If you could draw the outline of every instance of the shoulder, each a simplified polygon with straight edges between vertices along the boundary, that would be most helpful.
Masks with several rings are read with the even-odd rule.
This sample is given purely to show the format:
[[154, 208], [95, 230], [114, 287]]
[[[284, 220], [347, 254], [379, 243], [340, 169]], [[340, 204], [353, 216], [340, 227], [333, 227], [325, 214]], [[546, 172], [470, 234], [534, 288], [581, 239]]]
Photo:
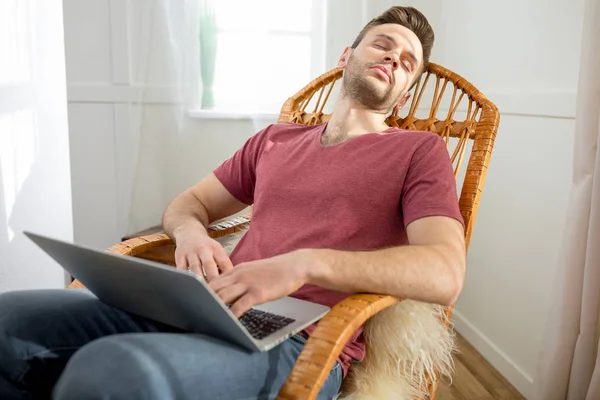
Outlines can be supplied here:
[[313, 131], [315, 130], [322, 129], [323, 124], [309, 126], [309, 125], [300, 124], [294, 123], [277, 123], [269, 125], [264, 129], [265, 133], [272, 136], [276, 136], [295, 135]]
[[393, 128], [387, 131], [389, 139], [401, 143], [402, 147], [406, 149], [411, 153], [421, 153], [436, 149], [447, 149], [445, 141], [437, 134], [428, 131], [406, 130], [397, 128]]
[[403, 151], [401, 156], [409, 162], [409, 169], [420, 168], [427, 165], [436, 164], [442, 167], [451, 168], [452, 164], [446, 141], [437, 134], [428, 131], [404, 130], [398, 129], [392, 131], [392, 136], [399, 142], [394, 143], [396, 148], [401, 148]]
[[391, 128], [386, 131], [390, 136], [402, 140], [412, 142], [419, 144], [430, 143], [441, 141], [444, 142], [439, 135], [435, 133], [427, 131], [411, 130], [402, 129], [398, 128]]
[[297, 139], [301, 140], [311, 136], [311, 133], [315, 133], [320, 129], [322, 129], [322, 125], [317, 125], [311, 126], [293, 123], [277, 123], [275, 124], [271, 124], [258, 132], [254, 136], [255, 140], [262, 142], [282, 143], [291, 141]]

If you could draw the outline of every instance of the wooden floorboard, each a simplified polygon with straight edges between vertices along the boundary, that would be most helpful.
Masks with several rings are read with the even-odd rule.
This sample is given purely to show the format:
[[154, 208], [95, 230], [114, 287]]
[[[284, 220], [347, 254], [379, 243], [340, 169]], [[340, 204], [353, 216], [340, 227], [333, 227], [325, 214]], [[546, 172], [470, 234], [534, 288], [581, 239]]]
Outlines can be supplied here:
[[455, 372], [452, 383], [443, 382], [440, 386], [435, 400], [526, 400], [523, 396], [504, 378], [466, 341], [460, 336], [458, 336], [458, 352], [455, 356]]

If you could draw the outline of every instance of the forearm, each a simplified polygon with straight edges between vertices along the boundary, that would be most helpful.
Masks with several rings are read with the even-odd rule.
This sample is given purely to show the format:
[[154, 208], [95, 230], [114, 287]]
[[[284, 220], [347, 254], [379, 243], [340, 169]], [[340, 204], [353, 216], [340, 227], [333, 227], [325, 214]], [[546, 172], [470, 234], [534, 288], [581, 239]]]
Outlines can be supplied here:
[[189, 192], [184, 192], [175, 198], [166, 209], [163, 215], [163, 228], [170, 237], [176, 240], [178, 235], [183, 231], [190, 229], [209, 235], [206, 230], [208, 226], [209, 222], [208, 212], [206, 210], [193, 194]]
[[453, 304], [461, 291], [464, 272], [464, 257], [458, 252], [445, 246], [409, 245], [372, 251], [357, 252], [341, 251], [323, 249], [307, 250], [314, 262], [310, 264], [306, 282], [333, 290], [352, 293], [362, 292], [392, 295], [397, 297], [447, 305]]

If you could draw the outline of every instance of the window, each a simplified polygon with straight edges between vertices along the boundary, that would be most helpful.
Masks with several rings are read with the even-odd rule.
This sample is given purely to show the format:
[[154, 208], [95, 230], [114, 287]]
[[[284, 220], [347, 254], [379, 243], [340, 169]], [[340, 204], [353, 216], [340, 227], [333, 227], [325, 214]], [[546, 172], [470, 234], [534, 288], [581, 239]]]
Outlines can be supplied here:
[[[205, 102], [201, 107], [226, 112], [249, 112], [278, 113], [286, 99], [324, 71], [324, 48], [325, 2], [320, 0], [218, 0], [214, 3], [215, 39], [216, 51], [202, 52], [201, 63], [201, 68], [207, 68], [205, 61], [210, 63], [210, 57], [214, 57], [214, 77], [204, 77], [204, 90], [211, 91], [210, 83], [212, 79], [212, 94], [214, 101]], [[201, 35], [203, 31], [203, 21], [201, 17]], [[207, 44], [201, 41], [201, 46]]]

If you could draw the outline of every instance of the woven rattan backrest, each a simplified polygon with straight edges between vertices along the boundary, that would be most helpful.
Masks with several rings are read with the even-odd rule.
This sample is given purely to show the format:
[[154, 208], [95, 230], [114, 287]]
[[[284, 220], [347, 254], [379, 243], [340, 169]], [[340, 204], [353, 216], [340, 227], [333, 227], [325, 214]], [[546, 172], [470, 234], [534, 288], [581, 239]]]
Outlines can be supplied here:
[[[386, 121], [389, 126], [410, 130], [430, 131], [438, 134], [446, 141], [459, 185], [463, 182], [460, 190], [459, 207], [465, 222], [465, 238], [468, 246], [499, 122], [499, 113], [498, 108], [464, 78], [441, 66], [429, 62], [423, 75], [415, 87], [410, 105], [398, 114], [390, 114]], [[284, 103], [278, 121], [314, 125], [327, 122], [331, 115], [326, 112], [327, 101], [333, 98], [334, 87], [343, 75], [343, 70], [337, 68], [322, 75], [310, 83]], [[464, 159], [469, 159], [465, 171], [461, 176], [462, 166]]]

